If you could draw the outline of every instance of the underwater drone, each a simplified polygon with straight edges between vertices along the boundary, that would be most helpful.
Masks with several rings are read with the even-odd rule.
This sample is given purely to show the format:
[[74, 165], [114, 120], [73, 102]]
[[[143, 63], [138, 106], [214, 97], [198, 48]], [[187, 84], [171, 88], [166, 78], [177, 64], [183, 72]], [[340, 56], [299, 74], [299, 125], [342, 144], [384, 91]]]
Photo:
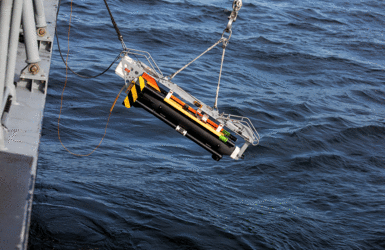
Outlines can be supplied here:
[[[233, 3], [233, 10], [229, 17], [229, 21], [225, 30], [223, 31], [221, 39], [195, 59], [172, 75], [165, 77], [151, 56], [148, 52], [132, 49], [125, 49], [123, 57], [115, 70], [116, 74], [123, 78], [127, 87], [127, 95], [123, 103], [126, 108], [139, 107], [154, 115], [180, 133], [211, 153], [214, 160], [219, 161], [225, 154], [236, 160], [243, 158], [243, 154], [249, 145], [258, 145], [260, 137], [250, 120], [246, 117], [237, 116], [223, 113], [219, 113], [217, 106], [220, 79], [221, 75], [225, 50], [232, 33], [232, 24], [236, 19], [239, 11], [242, 6], [242, 0], [235, 0]], [[223, 53], [216, 98], [214, 107], [205, 104], [193, 96], [171, 81], [178, 73], [187, 67], [193, 62], [222, 42]], [[235, 134], [244, 140], [243, 146], [239, 147], [235, 145], [237, 138]], [[144, 57], [149, 64], [147, 65], [139, 60], [137, 56]], [[224, 34], [228, 34], [227, 39]], [[132, 57], [136, 57], [135, 61]], [[233, 134], [228, 131], [229, 129]]]

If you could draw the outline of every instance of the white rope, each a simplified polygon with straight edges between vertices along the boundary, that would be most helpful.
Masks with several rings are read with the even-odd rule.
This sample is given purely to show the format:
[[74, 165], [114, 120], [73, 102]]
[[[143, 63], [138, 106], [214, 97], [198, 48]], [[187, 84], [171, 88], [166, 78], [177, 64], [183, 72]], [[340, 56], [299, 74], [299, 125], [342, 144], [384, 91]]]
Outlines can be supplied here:
[[201, 54], [196, 58], [187, 64], [169, 77], [171, 81], [172, 77], [173, 78], [179, 73], [186, 68], [191, 64], [201, 57], [203, 55], [215, 47], [225, 39], [223, 38], [220, 39], [220, 40], [210, 47], [204, 52]]
[[[238, 12], [242, 6], [242, 0], [234, 0], [233, 5], [233, 11], [230, 16], [229, 18], [230, 20], [225, 30], [223, 31], [221, 39], [220, 39], [213, 45], [193, 60], [177, 71], [169, 76], [170, 80], [183, 70], [185, 69], [194, 62], [206, 53], [215, 47], [220, 43], [223, 42], [223, 50], [221, 62], [220, 70], [216, 95], [214, 106], [215, 107], [212, 108], [217, 109], [217, 105], [219, 93], [221, 76], [223, 67], [225, 52], [225, 50], [228, 44], [231, 37], [232, 33], [231, 27], [233, 22], [237, 19]], [[225, 38], [224, 35], [227, 31], [229, 34], [228, 38]]]
[[222, 55], [221, 64], [219, 76], [217, 89], [216, 94], [215, 102], [214, 104], [214, 108], [217, 109], [217, 104], [219, 92], [220, 87], [220, 83], [222, 71], [224, 59], [226, 46], [224, 42], [223, 49], [223, 51]]

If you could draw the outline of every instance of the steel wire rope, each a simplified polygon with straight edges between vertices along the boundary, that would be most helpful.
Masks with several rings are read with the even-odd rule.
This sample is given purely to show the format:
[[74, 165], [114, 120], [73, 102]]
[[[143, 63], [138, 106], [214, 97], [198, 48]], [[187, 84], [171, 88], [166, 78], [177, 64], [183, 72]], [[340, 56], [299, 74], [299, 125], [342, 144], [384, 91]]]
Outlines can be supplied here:
[[[242, 0], [234, 0], [232, 7], [233, 7], [233, 11], [232, 11], [230, 16], [229, 17], [229, 22], [227, 26], [223, 32], [222, 35], [221, 39], [197, 57], [177, 71], [169, 76], [170, 81], [172, 79], [179, 73], [185, 69], [194, 62], [206, 53], [213, 49], [215, 47], [221, 42], [223, 42], [223, 46], [222, 47], [223, 49], [219, 74], [215, 100], [213, 108], [218, 110], [217, 106], [221, 79], [224, 60], [225, 52], [227, 46], [232, 35], [232, 30], [231, 28], [233, 23], [236, 20], [238, 13], [242, 6]], [[229, 34], [228, 38], [223, 37], [227, 31]]]
[[222, 54], [220, 70], [218, 81], [217, 89], [216, 94], [214, 105], [214, 109], [218, 109], [217, 107], [219, 92], [220, 87], [220, 83], [222, 72], [222, 71], [224, 60], [226, 46], [224, 43], [223, 47], [223, 51]]
[[[63, 98], [68, 79], [68, 60], [70, 48], [69, 44], [70, 38], [70, 34], [72, 15], [72, 6], [73, 0], [71, 0], [70, 5], [70, 13], [68, 31], [67, 43], [68, 43], [67, 53], [65, 62], [66, 68], [66, 75], [63, 89], [61, 95], [61, 101], [59, 114], [58, 119], [58, 137], [61, 144], [66, 151], [73, 155], [82, 157], [86, 156], [90, 156], [92, 154], [98, 149], [106, 135], [107, 129], [112, 112], [120, 95], [126, 86], [124, 85], [119, 92], [114, 101], [110, 109], [107, 121], [105, 127], [104, 133], [99, 143], [90, 153], [86, 154], [77, 154], [70, 151], [63, 143], [61, 139], [60, 132], [60, 122], [63, 104]], [[109, 68], [106, 71], [113, 65], [111, 64]]]
[[215, 44], [210, 47], [205, 51], [198, 56], [194, 59], [188, 63], [180, 69], [174, 73], [169, 76], [170, 80], [176, 76], [178, 74], [189, 66], [198, 59], [205, 54], [211, 50], [224, 40], [223, 37], [222, 38], [218, 40]]
[[220, 69], [219, 75], [217, 88], [215, 100], [213, 108], [216, 109], [217, 109], [218, 96], [219, 95], [220, 83], [222, 72], [223, 64], [224, 62], [225, 50], [228, 44], [231, 37], [232, 32], [230, 29], [230, 34], [228, 38], [224, 38], [224, 36], [225, 30], [222, 34], [222, 37], [216, 43], [210, 47], [209, 48], [187, 64], [177, 71], [169, 76], [170, 81], [172, 79], [178, 74], [185, 69], [202, 56], [211, 50], [215, 47], [220, 43], [223, 42], [223, 47], [222, 45], [223, 50], [222, 55]]

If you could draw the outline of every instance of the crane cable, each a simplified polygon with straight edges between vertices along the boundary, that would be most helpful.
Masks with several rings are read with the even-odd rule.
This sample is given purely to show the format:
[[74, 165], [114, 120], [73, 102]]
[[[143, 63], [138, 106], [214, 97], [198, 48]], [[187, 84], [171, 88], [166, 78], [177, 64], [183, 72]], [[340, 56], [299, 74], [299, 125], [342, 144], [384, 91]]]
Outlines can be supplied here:
[[104, 0], [104, 2], [109, 13], [111, 20], [112, 23], [118, 36], [118, 38], [122, 45], [122, 47], [124, 51], [128, 49], [127, 48], [124, 42], [123, 37], [121, 34], [119, 29], [114, 19], [107, 2], [108, 1]]
[[[111, 67], [119, 58], [122, 52], [119, 55], [108, 68], [101, 73], [97, 75], [92, 77], [82, 76], [76, 73], [69, 68], [68, 63], [69, 53], [70, 49], [69, 42], [70, 38], [70, 34], [72, 15], [72, 6], [73, 0], [71, 0], [70, 5], [70, 14], [68, 30], [67, 42], [68, 46], [65, 62], [59, 47], [59, 51], [62, 58], [65, 64], [66, 68], [66, 75], [63, 89], [61, 95], [61, 101], [59, 114], [58, 119], [58, 137], [61, 144], [66, 151], [73, 155], [82, 157], [89, 156], [95, 152], [98, 149], [106, 135], [107, 129], [112, 112], [120, 95], [123, 91], [126, 86], [124, 85], [116, 97], [110, 109], [108, 117], [106, 124], [104, 133], [99, 143], [90, 153], [86, 154], [77, 154], [70, 151], [63, 143], [61, 139], [60, 132], [60, 122], [62, 110], [64, 92], [67, 84], [68, 78], [68, 70], [72, 71], [72, 72], [81, 77], [86, 78], [94, 78], [99, 76], [103, 74], [111, 68]], [[124, 44], [123, 39], [108, 7], [106, 0], [104, 1], [110, 14], [111, 19], [116, 30], [118, 34], [118, 37], [122, 44], [124, 50], [126, 49]], [[58, 9], [59, 11], [60, 1], [59, 3]], [[55, 30], [56, 36], [57, 38], [57, 33]], [[57, 40], [58, 43], [58, 37]]]

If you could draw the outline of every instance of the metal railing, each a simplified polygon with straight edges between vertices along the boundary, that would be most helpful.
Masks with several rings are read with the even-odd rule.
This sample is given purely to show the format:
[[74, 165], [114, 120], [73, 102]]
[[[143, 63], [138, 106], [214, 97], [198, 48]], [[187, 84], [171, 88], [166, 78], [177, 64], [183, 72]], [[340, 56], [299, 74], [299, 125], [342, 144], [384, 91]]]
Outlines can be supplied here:
[[16, 62], [20, 31], [21, 23], [23, 27], [22, 33], [24, 40], [26, 51], [26, 65], [20, 75], [24, 79], [29, 79], [33, 82], [37, 80], [45, 82], [47, 78], [40, 68], [39, 64], [40, 60], [39, 51], [39, 44], [41, 40], [50, 42], [46, 38], [48, 33], [46, 29], [47, 25], [45, 19], [44, 8], [42, 0], [1, 0], [0, 3], [0, 116], [1, 120], [0, 127], [0, 150], [5, 150], [6, 125], [7, 115], [9, 113], [12, 103], [16, 103], [16, 91], [14, 82]]

